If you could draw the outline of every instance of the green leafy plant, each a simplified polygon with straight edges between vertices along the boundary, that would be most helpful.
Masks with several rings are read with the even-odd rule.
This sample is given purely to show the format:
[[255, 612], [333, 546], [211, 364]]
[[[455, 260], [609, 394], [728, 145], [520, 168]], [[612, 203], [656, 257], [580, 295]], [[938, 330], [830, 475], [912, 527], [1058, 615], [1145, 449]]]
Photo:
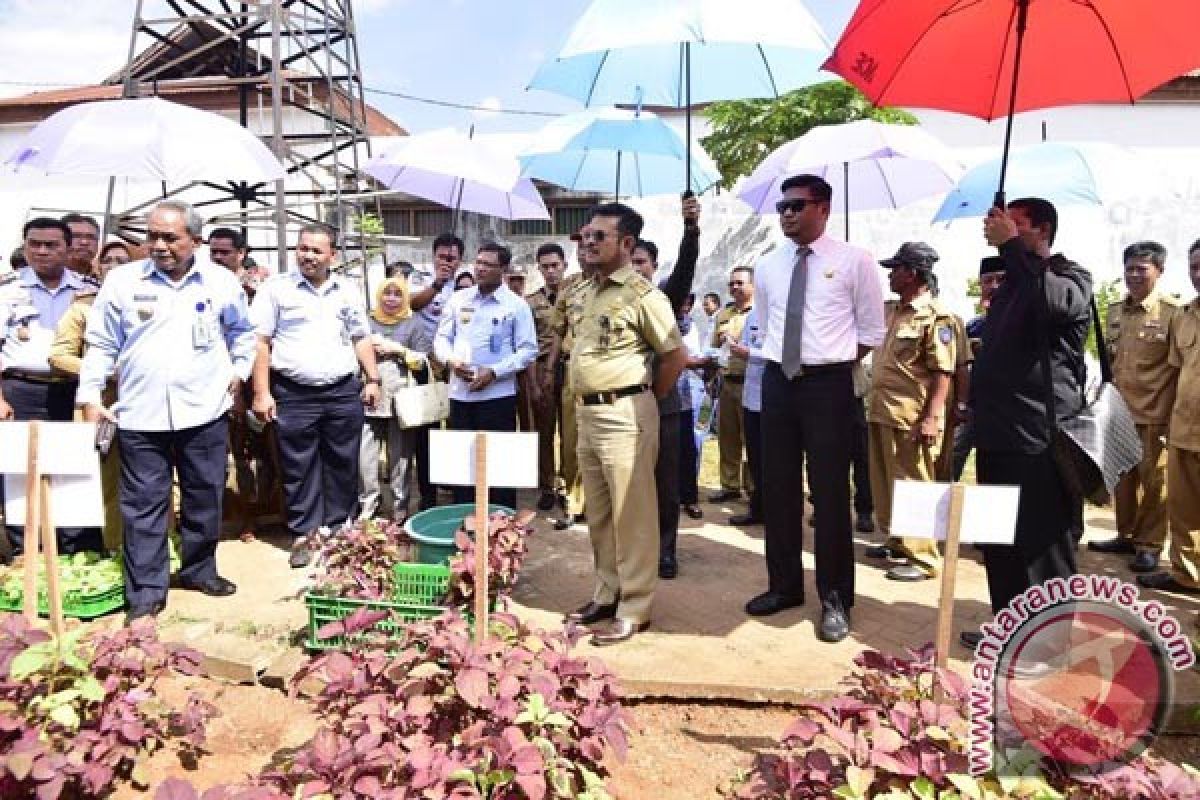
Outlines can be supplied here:
[[715, 159], [723, 177], [722, 185], [729, 189], [740, 176], [748, 174], [773, 150], [818, 125], [843, 123], [866, 118], [888, 123], [916, 124], [916, 118], [904, 110], [876, 107], [857, 89], [844, 81], [836, 80], [792, 91], [775, 99], [732, 100], [713, 103], [704, 111], [710, 120], [712, 133], [701, 141], [706, 150]]
[[81, 627], [56, 640], [46, 632], [30, 627], [21, 615], [6, 614], [0, 625], [0, 798], [33, 797], [43, 800], [65, 797], [106, 795], [118, 780], [145, 787], [144, 761], [148, 756], [171, 743], [182, 753], [194, 758], [205, 741], [205, 724], [217, 711], [197, 695], [191, 695], [184, 710], [167, 709], [156, 697], [156, 682], [169, 673], [196, 674], [201, 657], [198, 652], [159, 642], [153, 624], [145, 620], [115, 632], [88, 634]]

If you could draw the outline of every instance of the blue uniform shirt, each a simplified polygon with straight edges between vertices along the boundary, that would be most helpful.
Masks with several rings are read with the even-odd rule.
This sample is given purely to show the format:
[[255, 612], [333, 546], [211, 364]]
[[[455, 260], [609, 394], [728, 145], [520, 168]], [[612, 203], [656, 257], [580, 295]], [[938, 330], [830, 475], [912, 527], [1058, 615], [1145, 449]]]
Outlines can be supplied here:
[[5, 369], [15, 369], [47, 375], [52, 374], [48, 358], [58, 322], [72, 303], [77, 292], [89, 287], [78, 274], [66, 268], [58, 287], [52, 290], [47, 288], [31, 267], [24, 267], [19, 272], [17, 279], [2, 291], [0, 319], [4, 326], [0, 330], [0, 342], [3, 346], [0, 352], [0, 361]]
[[270, 368], [291, 380], [310, 386], [329, 385], [356, 373], [359, 365], [352, 344], [369, 334], [361, 292], [353, 282], [342, 276], [330, 275], [319, 288], [314, 287], [299, 271], [274, 276], [260, 286], [250, 310], [257, 335], [271, 339]]
[[476, 402], [514, 395], [516, 391], [516, 374], [530, 365], [536, 359], [538, 347], [532, 313], [527, 302], [503, 285], [488, 294], [481, 294], [476, 286], [454, 292], [441, 314], [434, 343], [434, 354], [443, 364], [452, 359], [476, 366], [488, 366], [495, 374], [497, 379], [480, 391], [470, 391], [468, 382], [454, 374], [450, 380], [449, 395], [451, 399], [468, 402]]
[[253, 362], [256, 343], [242, 287], [230, 271], [197, 257], [190, 271], [176, 284], [148, 259], [119, 266], [109, 272], [89, 314], [85, 338], [88, 346], [81, 368], [77, 404], [98, 403], [107, 378], [116, 372], [118, 401], [114, 408], [120, 428], [139, 431], [177, 431], [205, 425], [225, 413], [232, 403], [228, 388], [232, 378], [248, 379]]

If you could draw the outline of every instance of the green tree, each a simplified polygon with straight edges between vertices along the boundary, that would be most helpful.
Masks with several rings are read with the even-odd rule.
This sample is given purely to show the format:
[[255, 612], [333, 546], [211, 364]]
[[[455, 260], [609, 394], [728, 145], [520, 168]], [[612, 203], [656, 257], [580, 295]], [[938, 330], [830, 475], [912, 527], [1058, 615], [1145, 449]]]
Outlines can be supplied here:
[[773, 150], [818, 125], [842, 123], [867, 118], [887, 123], [917, 124], [914, 116], [900, 109], [874, 107], [858, 89], [843, 81], [837, 80], [795, 90], [776, 99], [722, 101], [711, 104], [705, 112], [711, 123], [712, 133], [700, 141], [720, 168], [723, 178], [722, 185], [728, 189], [741, 176], [749, 173]]

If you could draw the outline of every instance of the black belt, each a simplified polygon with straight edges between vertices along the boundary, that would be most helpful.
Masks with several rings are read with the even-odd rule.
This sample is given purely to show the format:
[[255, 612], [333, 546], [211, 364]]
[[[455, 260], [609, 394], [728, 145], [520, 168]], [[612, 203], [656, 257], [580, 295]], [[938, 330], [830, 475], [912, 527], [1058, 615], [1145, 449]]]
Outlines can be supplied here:
[[[803, 365], [801, 371], [796, 377], [808, 375], [837, 372], [851, 371], [857, 362], [854, 361], [846, 361], [812, 365]], [[770, 361], [770, 365], [782, 371], [782, 365], [778, 362]]]
[[12, 369], [2, 371], [2, 378], [9, 380], [15, 380], [40, 384], [78, 384], [77, 378], [50, 374], [29, 372], [24, 370]]
[[648, 386], [644, 384], [638, 384], [600, 392], [577, 395], [579, 403], [586, 406], [603, 405], [613, 404], [619, 398], [637, 395], [648, 390]]
[[744, 383], [745, 377], [744, 375], [736, 374], [727, 374], [723, 376], [723, 380], [727, 382], [735, 384], [739, 384]]
[[354, 372], [336, 379], [328, 383], [318, 384], [312, 384], [299, 381], [286, 375], [279, 371], [271, 369], [269, 373], [270, 379], [286, 386], [295, 387], [304, 390], [312, 391], [340, 387], [348, 381], [355, 377]]

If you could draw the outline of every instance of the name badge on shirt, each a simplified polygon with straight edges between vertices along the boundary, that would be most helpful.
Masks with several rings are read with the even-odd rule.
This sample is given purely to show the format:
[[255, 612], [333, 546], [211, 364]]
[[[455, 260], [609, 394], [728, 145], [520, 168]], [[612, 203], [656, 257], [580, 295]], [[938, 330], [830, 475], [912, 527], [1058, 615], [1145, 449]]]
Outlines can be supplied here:
[[466, 306], [459, 310], [459, 323], [464, 328], [469, 326], [473, 317], [475, 310], [473, 307]]
[[492, 332], [489, 338], [489, 346], [490, 352], [497, 354], [502, 352], [503, 338], [503, 327], [499, 318], [492, 317]]
[[206, 304], [198, 302], [195, 307], [197, 314], [193, 324], [192, 332], [194, 349], [203, 350], [210, 349], [216, 340], [215, 321], [211, 313], [205, 314]]

